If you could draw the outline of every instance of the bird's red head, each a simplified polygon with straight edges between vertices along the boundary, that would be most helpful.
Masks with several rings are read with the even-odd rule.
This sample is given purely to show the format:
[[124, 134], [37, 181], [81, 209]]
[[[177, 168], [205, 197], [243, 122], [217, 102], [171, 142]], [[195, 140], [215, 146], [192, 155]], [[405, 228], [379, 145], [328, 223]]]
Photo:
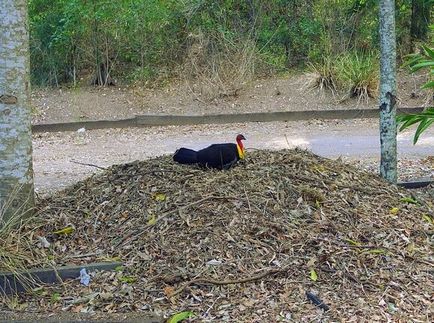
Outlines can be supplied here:
[[238, 134], [236, 138], [238, 154], [241, 160], [245, 158], [245, 150], [243, 145], [242, 140], [246, 140], [246, 139], [242, 134]]
[[237, 143], [238, 142], [242, 140], [246, 140], [246, 139], [242, 134], [238, 134], [236, 138]]

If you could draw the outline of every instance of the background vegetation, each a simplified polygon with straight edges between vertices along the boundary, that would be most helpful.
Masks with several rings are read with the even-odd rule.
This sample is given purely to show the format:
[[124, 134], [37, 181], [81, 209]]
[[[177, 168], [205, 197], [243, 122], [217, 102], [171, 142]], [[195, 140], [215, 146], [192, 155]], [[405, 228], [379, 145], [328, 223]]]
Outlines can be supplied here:
[[[328, 80], [338, 87], [340, 82], [356, 78], [353, 72], [338, 73], [347, 70], [346, 66], [370, 66], [375, 64], [378, 47], [378, 0], [269, 0], [78, 0], [29, 0], [32, 81], [36, 85], [58, 85], [64, 83], [76, 83], [83, 79], [99, 85], [109, 84], [115, 80], [126, 82], [160, 82], [182, 75], [191, 80], [199, 79], [211, 83], [221, 91], [230, 89], [236, 91], [238, 86], [252, 77], [267, 75], [309, 64], [327, 80], [328, 74], [341, 75], [337, 80]], [[413, 51], [419, 40], [426, 40], [433, 0], [396, 0], [398, 55], [402, 57]], [[349, 91], [358, 94], [360, 90], [351, 85]], [[369, 95], [368, 89], [364, 94]]]

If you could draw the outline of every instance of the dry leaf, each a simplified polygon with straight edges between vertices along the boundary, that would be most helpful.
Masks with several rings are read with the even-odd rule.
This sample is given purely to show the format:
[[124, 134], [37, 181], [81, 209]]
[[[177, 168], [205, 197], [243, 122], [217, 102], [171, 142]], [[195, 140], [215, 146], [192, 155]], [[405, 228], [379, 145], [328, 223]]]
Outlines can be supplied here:
[[155, 215], [153, 214], [151, 214], [148, 218], [147, 225], [153, 225], [155, 224], [157, 220]]
[[77, 305], [73, 307], [72, 307], [71, 311], [74, 313], [80, 313], [82, 309], [83, 309], [85, 305], [84, 304], [80, 304], [78, 305]]
[[67, 226], [69, 227], [66, 227], [62, 229], [55, 231], [52, 233], [59, 235], [67, 235], [72, 234], [75, 230], [75, 228], [71, 226]]
[[174, 291], [175, 291], [173, 287], [169, 286], [168, 286], [164, 288], [164, 292], [167, 297], [169, 298], [173, 295]]
[[317, 261], [317, 257], [311, 257], [307, 263], [306, 267], [307, 265], [307, 267], [312, 268], [315, 264]]
[[165, 201], [166, 199], [166, 195], [163, 193], [155, 193], [153, 196], [153, 198], [157, 201]]

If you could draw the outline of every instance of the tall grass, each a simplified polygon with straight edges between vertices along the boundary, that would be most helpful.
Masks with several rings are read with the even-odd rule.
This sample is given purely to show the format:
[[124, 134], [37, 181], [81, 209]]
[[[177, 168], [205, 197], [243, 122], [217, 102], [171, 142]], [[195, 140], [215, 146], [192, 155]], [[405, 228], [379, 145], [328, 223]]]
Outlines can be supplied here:
[[371, 98], [376, 97], [378, 93], [379, 79], [379, 60], [377, 55], [373, 53], [364, 54], [364, 53], [351, 52], [341, 55], [336, 61], [335, 68], [336, 78], [338, 86], [346, 92], [346, 97], [356, 98], [367, 101]]
[[334, 60], [331, 56], [327, 55], [318, 63], [308, 63], [309, 68], [313, 75], [311, 82], [311, 86], [320, 90], [321, 91], [331, 91], [334, 95], [337, 91], [336, 78], [336, 73], [335, 69]]
[[[31, 215], [33, 210], [28, 207], [29, 201], [25, 200], [17, 206], [15, 205], [17, 198], [22, 190], [18, 185], [9, 196], [4, 201], [0, 201], [0, 272], [9, 272], [13, 273], [23, 286], [34, 285], [35, 281], [23, 274], [31, 267], [33, 267], [40, 257], [36, 256], [36, 244], [33, 239], [34, 235], [34, 231], [37, 227], [37, 220]], [[7, 286], [1, 286], [0, 291]], [[32, 199], [34, 197], [28, 196], [28, 199]]]
[[331, 55], [327, 55], [318, 62], [309, 64], [310, 69], [313, 73], [313, 78], [310, 83], [314, 87], [324, 91], [329, 91], [335, 94], [340, 92], [343, 96], [343, 100], [350, 98], [355, 98], [367, 101], [371, 98], [375, 98], [378, 94], [379, 78], [379, 63], [378, 56], [374, 53], [365, 53], [351, 52], [335, 56]]

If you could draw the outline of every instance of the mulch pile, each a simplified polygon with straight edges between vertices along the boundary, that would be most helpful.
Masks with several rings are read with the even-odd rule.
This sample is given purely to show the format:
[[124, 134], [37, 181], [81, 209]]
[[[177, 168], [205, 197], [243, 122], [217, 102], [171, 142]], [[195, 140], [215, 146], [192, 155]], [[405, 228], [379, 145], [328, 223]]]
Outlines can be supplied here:
[[[126, 264], [116, 272], [94, 274], [88, 288], [75, 281], [65, 282], [64, 286], [53, 287], [41, 297], [27, 297], [28, 309], [39, 307], [49, 311], [100, 312], [152, 311], [164, 315], [190, 309], [199, 321], [263, 322], [313, 320], [372, 321], [433, 321], [433, 206], [431, 201], [411, 196], [411, 192], [388, 184], [378, 177], [335, 160], [324, 159], [302, 150], [250, 151], [247, 161], [228, 171], [205, 170], [173, 163], [170, 156], [115, 166], [39, 203], [43, 221], [32, 239], [34, 247], [40, 241], [48, 241], [32, 251], [35, 259], [49, 259], [57, 264], [81, 263], [119, 258]], [[58, 234], [52, 233], [65, 228], [73, 228]], [[51, 300], [53, 291], [60, 297]]]

